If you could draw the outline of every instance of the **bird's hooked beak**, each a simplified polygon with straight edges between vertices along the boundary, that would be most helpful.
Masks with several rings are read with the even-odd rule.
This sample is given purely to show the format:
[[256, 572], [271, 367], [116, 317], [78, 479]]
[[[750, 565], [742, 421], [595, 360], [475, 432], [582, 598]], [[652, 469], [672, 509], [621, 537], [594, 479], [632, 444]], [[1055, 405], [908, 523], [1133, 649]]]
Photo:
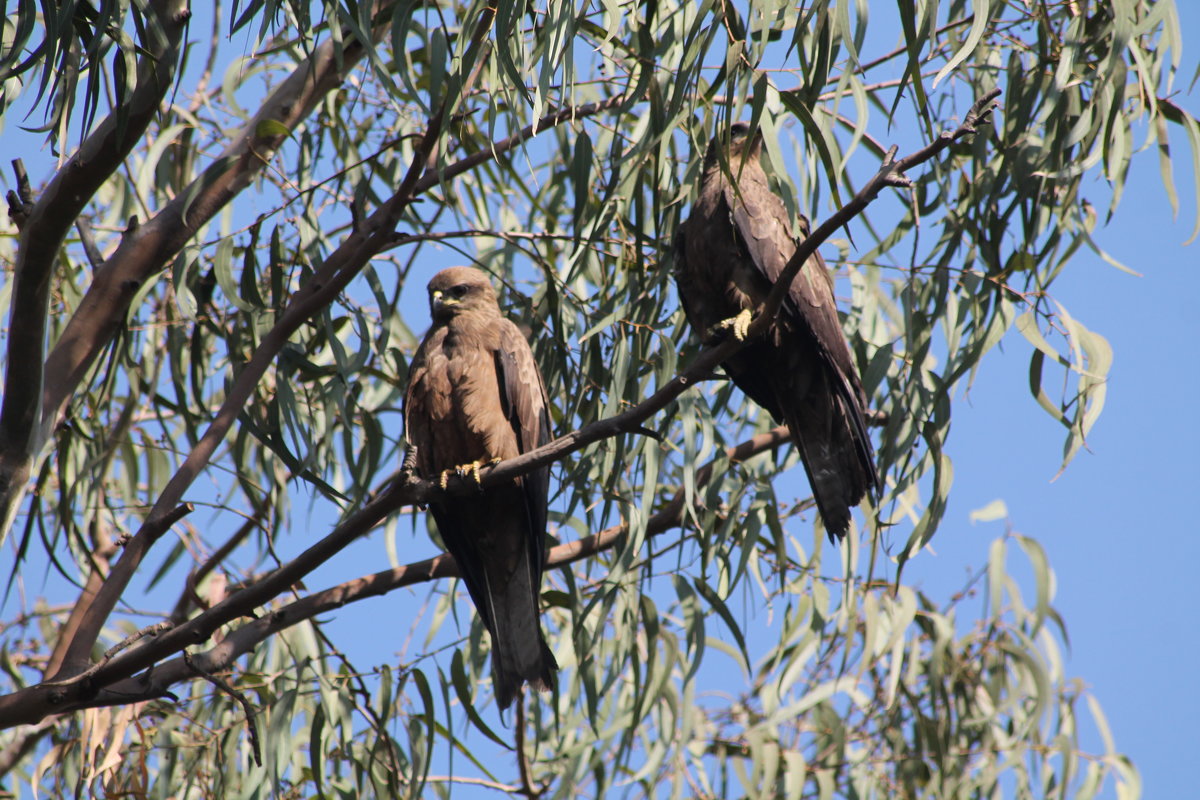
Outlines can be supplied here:
[[430, 293], [430, 301], [431, 313], [436, 316], [446, 310], [451, 306], [456, 305], [460, 302], [458, 299], [448, 295], [440, 290], [435, 290]]

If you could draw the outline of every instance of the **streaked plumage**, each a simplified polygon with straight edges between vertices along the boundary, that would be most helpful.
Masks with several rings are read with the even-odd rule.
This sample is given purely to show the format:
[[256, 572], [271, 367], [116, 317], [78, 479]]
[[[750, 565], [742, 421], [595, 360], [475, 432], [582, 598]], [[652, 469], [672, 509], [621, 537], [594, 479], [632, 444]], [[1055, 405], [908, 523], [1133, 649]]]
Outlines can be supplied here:
[[[878, 487], [879, 479], [864, 419], [866, 398], [838, 319], [831, 278], [819, 253], [810, 258], [795, 279], [773, 327], [762, 337], [749, 343], [722, 365], [736, 385], [778, 421], [785, 422], [801, 455], [823, 523], [831, 535], [843, 536], [849, 527], [850, 509]], [[734, 125], [727, 145], [715, 137], [706, 153], [698, 196], [675, 241], [675, 275], [684, 310], [692, 327], [704, 338], [720, 323], [761, 305], [798, 245], [784, 203], [771, 190], [760, 162], [761, 137], [749, 137], [745, 124]], [[722, 168], [720, 153], [725, 146], [727, 172], [738, 182], [735, 190]], [[808, 222], [801, 217], [801, 231], [807, 235]]]
[[[515, 325], [501, 314], [491, 285], [483, 272], [467, 267], [453, 267], [439, 272], [428, 284], [433, 322], [411, 362], [404, 408], [406, 434], [410, 447], [415, 447], [415, 468], [421, 476], [432, 480], [460, 466], [512, 458], [550, 441], [549, 419], [543, 381], [527, 341]], [[523, 681], [543, 690], [552, 687], [557, 664], [543, 637], [539, 616], [539, 595], [545, 552], [549, 470], [543, 467], [507, 485], [429, 505], [442, 538], [454, 558], [492, 641], [494, 690], [500, 707], [509, 707]]]

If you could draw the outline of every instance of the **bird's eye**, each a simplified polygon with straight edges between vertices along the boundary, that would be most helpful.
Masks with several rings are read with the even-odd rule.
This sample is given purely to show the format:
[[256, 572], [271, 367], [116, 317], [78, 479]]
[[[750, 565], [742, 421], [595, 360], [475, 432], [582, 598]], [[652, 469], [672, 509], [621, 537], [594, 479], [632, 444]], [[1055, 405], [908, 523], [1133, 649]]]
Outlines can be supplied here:
[[468, 292], [468, 286], [462, 284], [451, 287], [450, 292], [451, 295], [456, 298], [462, 298]]

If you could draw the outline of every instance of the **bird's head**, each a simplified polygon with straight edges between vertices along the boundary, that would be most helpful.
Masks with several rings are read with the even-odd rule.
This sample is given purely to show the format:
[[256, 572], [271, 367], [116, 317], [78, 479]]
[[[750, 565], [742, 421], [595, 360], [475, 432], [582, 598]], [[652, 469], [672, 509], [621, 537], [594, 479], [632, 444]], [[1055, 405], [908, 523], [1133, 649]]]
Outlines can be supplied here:
[[474, 268], [460, 266], [445, 269], [435, 275], [428, 284], [428, 289], [431, 314], [434, 320], [446, 320], [460, 313], [469, 311], [498, 312], [496, 296], [490, 282], [484, 273]]
[[763, 142], [761, 129], [757, 129], [751, 136], [751, 126], [744, 122], [737, 122], [730, 126], [727, 136], [717, 135], [711, 141], [706, 152], [705, 168], [715, 167], [719, 161], [719, 154], [723, 149], [730, 166], [737, 167], [744, 159], [757, 159]]

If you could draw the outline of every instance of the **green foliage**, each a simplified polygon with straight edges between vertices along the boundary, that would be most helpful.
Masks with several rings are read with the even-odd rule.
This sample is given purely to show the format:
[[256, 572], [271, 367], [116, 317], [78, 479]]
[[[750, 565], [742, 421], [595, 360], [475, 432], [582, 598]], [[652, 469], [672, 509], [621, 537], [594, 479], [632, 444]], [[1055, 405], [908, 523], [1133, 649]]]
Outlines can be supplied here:
[[[51, 678], [75, 629], [65, 625], [79, 586], [110, 581], [122, 540], [185, 499], [200, 509], [153, 545], [91, 649], [92, 660], [151, 620], [183, 624], [289, 559], [365, 503], [399, 466], [406, 363], [428, 318], [418, 299], [429, 274], [452, 263], [475, 263], [497, 277], [503, 307], [530, 329], [560, 435], [633, 407], [669, 381], [699, 350], [680, 313], [670, 275], [672, 238], [691, 201], [706, 140], [733, 120], [750, 119], [766, 134], [767, 167], [792, 210], [818, 220], [850, 198], [885, 158], [887, 137], [906, 131], [900, 153], [921, 148], [995, 86], [1006, 92], [994, 122], [910, 174], [912, 190], [886, 194], [822, 250], [838, 274], [847, 334], [873, 405], [887, 417], [876, 439], [886, 489], [839, 552], [826, 544], [805, 499], [778, 478], [797, 463], [787, 447], [732, 463], [723, 451], [771, 426], [727, 381], [709, 381], [682, 394], [636, 434], [618, 434], [559, 461], [551, 527], [560, 543], [624, 525], [615, 545], [548, 573], [544, 620], [562, 671], [556, 693], [528, 698], [523, 716], [498, 723], [489, 706], [488, 637], [451, 580], [387, 598], [387, 624], [372, 627], [400, 663], [362, 662], [338, 621], [370, 614], [358, 584], [305, 617], [289, 615], [326, 583], [299, 586], [191, 648], [209, 655], [275, 624], [218, 673], [230, 691], [197, 677], [174, 684], [174, 698], [144, 696], [0, 734], [17, 757], [0, 766], [49, 796], [346, 797], [442, 796], [468, 786], [552, 796], [1035, 797], [1137, 796], [1138, 774], [1114, 746], [1098, 706], [1062, 668], [1065, 628], [1053, 606], [1053, 574], [1035, 540], [1012, 534], [996, 540], [988, 566], [953, 599], [929, 598], [902, 581], [902, 569], [938, 531], [953, 481], [951, 411], [997, 344], [1014, 328], [1028, 343], [1032, 397], [1064, 427], [1064, 469], [1102, 412], [1111, 348], [1051, 295], [1052, 283], [1091, 240], [1099, 203], [1116, 213], [1134, 155], [1181, 125], [1198, 154], [1197, 123], [1168, 102], [1181, 39], [1171, 1], [1113, 0], [1058, 4], [898, 3], [898, 42], [868, 31], [866, 3], [497, 4], [308, 3], [253, 0], [192, 24], [180, 80], [128, 159], [102, 183], [54, 265], [45, 359], [70, 358], [73, 326], [106, 303], [116, 322], [89, 334], [93, 357], [46, 375], [41, 450], [0, 454], [32, 462], [30, 489], [3, 487], [15, 508], [7, 597], [23, 605], [0, 629], [6, 692]], [[120, 119], [165, 3], [18, 3], [3, 24], [0, 113], [33, 110], [52, 146], [71, 153], [104, 114]], [[384, 527], [390, 557], [400, 563], [433, 555], [418, 513]], [[1015, 542], [1033, 570], [1036, 601], [1027, 605], [1006, 564]], [[97, 288], [115, 262], [138, 267], [120, 299]], [[683, 528], [663, 531], [653, 516], [679, 491], [684, 501]], [[1078, 739], [1090, 716], [1107, 743], [1104, 754], [1083, 754]], [[6, 270], [34, 234], [0, 238]], [[257, 766], [240, 696], [256, 708]], [[324, 62], [346, 74], [298, 88]], [[47, 580], [63, 606], [25, 599]], [[315, 286], [338, 290], [293, 320]], [[396, 193], [419, 175], [414, 203]], [[142, 246], [173, 213], [160, 244]]]

